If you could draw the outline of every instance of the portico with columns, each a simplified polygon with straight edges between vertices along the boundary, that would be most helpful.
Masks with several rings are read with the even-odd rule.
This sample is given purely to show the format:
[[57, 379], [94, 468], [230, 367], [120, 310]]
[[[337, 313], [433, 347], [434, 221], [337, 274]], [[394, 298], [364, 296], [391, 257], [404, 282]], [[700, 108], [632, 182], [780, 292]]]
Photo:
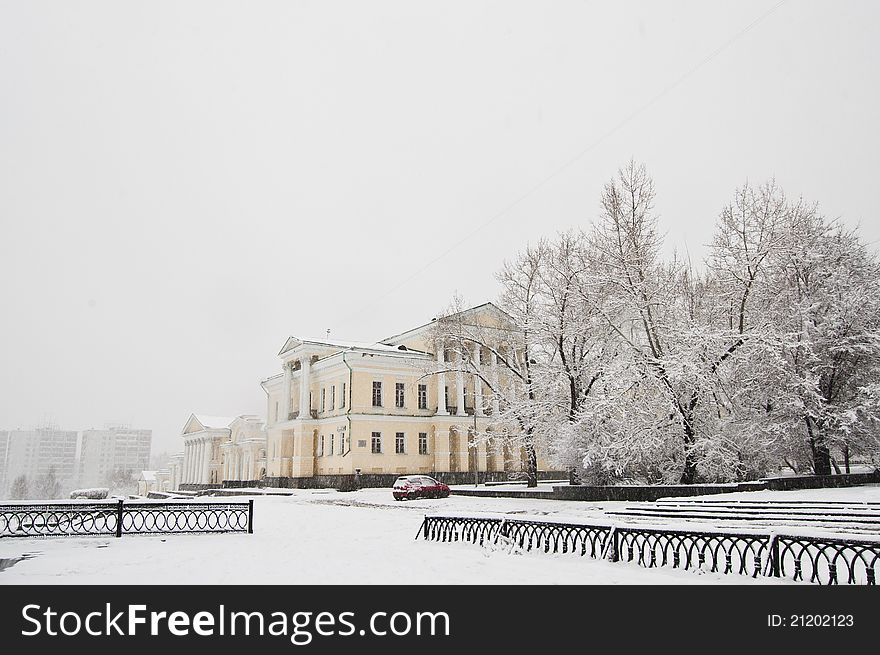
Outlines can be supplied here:
[[[262, 421], [256, 416], [220, 417], [193, 413], [185, 424], [181, 434], [184, 444], [178, 478], [175, 489], [188, 490], [223, 486], [225, 481], [232, 479], [225, 476], [232, 474], [249, 476], [244, 478], [233, 478], [239, 481], [257, 480], [260, 473], [265, 473], [265, 435]], [[233, 434], [241, 439], [233, 443]]]

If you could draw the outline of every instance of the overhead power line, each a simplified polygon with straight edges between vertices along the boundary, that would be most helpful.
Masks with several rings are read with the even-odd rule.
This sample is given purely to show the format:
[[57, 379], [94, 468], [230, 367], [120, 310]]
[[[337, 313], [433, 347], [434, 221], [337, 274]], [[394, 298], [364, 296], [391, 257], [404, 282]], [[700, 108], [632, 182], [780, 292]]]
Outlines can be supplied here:
[[341, 321], [346, 322], [360, 315], [397, 290], [404, 286], [452, 252], [537, 192], [604, 142], [681, 85], [689, 78], [712, 61], [736, 42], [763, 22], [789, 1], [780, 0], [728, 39], [652, 97], [561, 165], [502, 208], [489, 217], [411, 274]]

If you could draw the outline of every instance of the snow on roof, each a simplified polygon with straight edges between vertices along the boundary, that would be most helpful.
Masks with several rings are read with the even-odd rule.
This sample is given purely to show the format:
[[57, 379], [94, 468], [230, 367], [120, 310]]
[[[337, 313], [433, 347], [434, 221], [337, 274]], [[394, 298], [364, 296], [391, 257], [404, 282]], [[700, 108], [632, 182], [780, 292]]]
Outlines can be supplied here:
[[197, 420], [207, 429], [212, 429], [227, 428], [236, 419], [229, 417], [211, 416], [199, 414], [194, 414]]
[[155, 481], [156, 477], [156, 471], [142, 471], [141, 474], [140, 479], [146, 481]]
[[[448, 318], [461, 315], [463, 316], [487, 308], [499, 313], [512, 321], [514, 320], [507, 312], [501, 309], [492, 302], [488, 302], [462, 310], [446, 316], [443, 318]], [[381, 340], [381, 344], [392, 344], [397, 341], [411, 336], [431, 326], [437, 319], [436, 317], [429, 322], [419, 326]]]
[[335, 340], [331, 341], [318, 339], [303, 339], [313, 343], [321, 343], [332, 346], [348, 349], [352, 348], [361, 349], [398, 351], [398, 348], [375, 342], [364, 342], [342, 341]]
[[310, 344], [335, 348], [342, 350], [366, 350], [399, 354], [403, 352], [422, 354], [421, 351], [403, 348], [397, 345], [389, 345], [378, 342], [364, 342], [346, 341], [333, 339], [290, 336], [279, 354], [280, 355], [296, 347], [290, 344], [291, 340], [294, 340], [304, 344]]

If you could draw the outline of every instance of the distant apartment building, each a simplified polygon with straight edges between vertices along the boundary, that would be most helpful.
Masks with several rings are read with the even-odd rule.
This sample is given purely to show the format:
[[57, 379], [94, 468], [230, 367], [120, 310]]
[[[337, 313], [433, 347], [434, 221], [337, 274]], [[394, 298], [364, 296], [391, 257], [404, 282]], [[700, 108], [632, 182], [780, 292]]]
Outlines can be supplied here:
[[75, 484], [77, 439], [79, 434], [75, 431], [59, 430], [52, 427], [41, 427], [29, 430], [10, 430], [0, 442], [5, 442], [5, 455], [0, 459], [4, 464], [3, 486], [0, 490], [4, 497], [8, 497], [9, 491], [15, 479], [23, 474], [31, 485], [38, 477], [54, 470], [55, 476], [63, 489]]
[[79, 485], [85, 487], [106, 485], [115, 471], [129, 471], [136, 477], [141, 471], [149, 469], [152, 431], [145, 429], [133, 429], [126, 426], [111, 425], [101, 429], [83, 430], [79, 461]]

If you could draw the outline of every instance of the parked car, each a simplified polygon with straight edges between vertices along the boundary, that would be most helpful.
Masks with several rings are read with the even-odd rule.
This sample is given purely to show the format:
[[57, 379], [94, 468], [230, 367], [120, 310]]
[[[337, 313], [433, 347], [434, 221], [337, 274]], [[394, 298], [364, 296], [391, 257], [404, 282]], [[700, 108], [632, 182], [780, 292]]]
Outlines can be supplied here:
[[420, 498], [445, 498], [449, 496], [450, 492], [449, 486], [428, 476], [422, 475], [413, 475], [409, 476], [401, 476], [394, 482], [393, 489], [393, 496], [395, 500], [404, 500]]

